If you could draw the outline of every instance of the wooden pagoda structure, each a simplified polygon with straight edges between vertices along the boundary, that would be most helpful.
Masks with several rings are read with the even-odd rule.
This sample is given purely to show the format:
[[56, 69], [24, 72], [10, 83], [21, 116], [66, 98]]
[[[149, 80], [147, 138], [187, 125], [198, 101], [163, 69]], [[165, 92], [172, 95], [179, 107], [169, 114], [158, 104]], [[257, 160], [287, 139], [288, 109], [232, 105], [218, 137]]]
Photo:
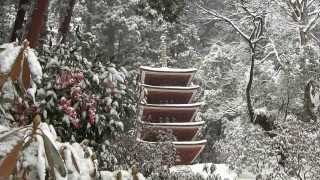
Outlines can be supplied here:
[[156, 143], [160, 141], [157, 136], [159, 132], [171, 133], [175, 138], [173, 142], [177, 154], [176, 161], [176, 165], [185, 164], [191, 164], [202, 151], [206, 144], [206, 140], [195, 140], [198, 133], [204, 124], [204, 121], [195, 121], [195, 117], [202, 103], [193, 103], [193, 98], [198, 90], [199, 86], [191, 86], [190, 84], [196, 69], [179, 69], [163, 67], [157, 68], [142, 66], [140, 68], [140, 84], [141, 94], [138, 119], [139, 129], [137, 140], [146, 143]]

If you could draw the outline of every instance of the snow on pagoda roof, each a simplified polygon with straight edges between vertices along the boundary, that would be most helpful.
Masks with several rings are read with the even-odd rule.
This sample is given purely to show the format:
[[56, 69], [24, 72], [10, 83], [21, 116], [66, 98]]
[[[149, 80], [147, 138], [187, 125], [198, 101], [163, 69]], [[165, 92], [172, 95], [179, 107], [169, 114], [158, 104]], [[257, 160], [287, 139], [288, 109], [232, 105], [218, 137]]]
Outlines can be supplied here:
[[140, 105], [144, 108], [162, 109], [168, 109], [166, 108], [175, 109], [193, 109], [198, 108], [203, 105], [205, 104], [202, 102], [196, 102], [198, 103], [186, 104], [146, 104], [142, 103], [138, 104]]
[[156, 123], [146, 122], [139, 120], [138, 122], [145, 126], [149, 127], [164, 128], [169, 128], [167, 127], [176, 128], [192, 128], [197, 127], [201, 126], [200, 127], [204, 125], [205, 123], [204, 121], [192, 122], [175, 123]]
[[197, 90], [200, 86], [196, 85], [197, 86], [187, 86], [189, 87], [181, 86], [156, 86], [144, 84], [141, 84], [141, 86], [150, 90], [154, 90], [161, 91], [165, 90], [166, 91], [193, 91]]
[[[188, 148], [188, 147], [192, 148], [200, 146], [203, 146], [207, 144], [207, 140], [199, 140], [195, 141], [174, 141], [172, 142], [175, 146], [179, 148], [179, 147], [184, 148]], [[143, 140], [139, 138], [137, 138], [137, 141], [140, 142], [152, 144], [158, 143], [160, 142], [151, 141], [153, 142]], [[200, 150], [199, 154], [201, 152]]]
[[145, 66], [140, 66], [140, 70], [144, 71], [153, 72], [157, 72], [174, 73], [193, 73], [197, 71], [197, 69], [193, 68], [188, 68], [186, 69], [176, 68], [160, 67], [160, 68]]
[[177, 147], [183, 147], [198, 146], [203, 146], [207, 144], [207, 140], [199, 140], [197, 141], [177, 141], [171, 142]]

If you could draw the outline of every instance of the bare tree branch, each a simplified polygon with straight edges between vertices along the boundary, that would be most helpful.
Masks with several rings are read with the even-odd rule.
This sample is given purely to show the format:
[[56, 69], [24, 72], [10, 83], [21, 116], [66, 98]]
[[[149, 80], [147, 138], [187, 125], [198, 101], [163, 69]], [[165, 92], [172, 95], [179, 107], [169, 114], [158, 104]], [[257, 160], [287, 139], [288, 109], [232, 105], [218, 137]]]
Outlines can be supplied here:
[[252, 17], [255, 18], [256, 15], [249, 11], [247, 7], [245, 6], [244, 1], [245, 0], [241, 0], [241, 5], [240, 5], [243, 10]]
[[209, 14], [215, 18], [218, 18], [226, 22], [234, 28], [245, 40], [250, 41], [250, 37], [246, 34], [236, 25], [235, 24], [232, 20], [213, 11], [207, 9], [199, 5], [200, 4], [195, 4], [195, 5], [208, 14]]
[[274, 41], [271, 39], [269, 39], [271, 47], [272, 47], [275, 54], [276, 58], [278, 62], [284, 71], [285, 67], [283, 64], [278, 52], [275, 45]]
[[294, 6], [291, 2], [292, 1], [287, 1], [287, 6], [289, 7], [290, 11], [288, 11], [292, 14], [290, 15], [295, 21], [299, 21], [300, 19], [298, 18], [300, 18], [296, 11], [295, 7]]
[[310, 31], [316, 26], [318, 22], [317, 22], [320, 16], [320, 9], [319, 9], [317, 14], [309, 23], [304, 29], [305, 32], [309, 32]]
[[264, 61], [272, 55], [276, 53], [273, 51], [272, 51], [268, 53], [265, 57], [261, 59], [258, 65], [262, 64]]
[[317, 37], [312, 33], [310, 33], [311, 37], [314, 38], [314, 41], [315, 39], [320, 46], [320, 39]]
[[311, 0], [309, 1], [308, 1], [306, 6], [308, 7], [312, 5], [315, 1], [316, 0]]

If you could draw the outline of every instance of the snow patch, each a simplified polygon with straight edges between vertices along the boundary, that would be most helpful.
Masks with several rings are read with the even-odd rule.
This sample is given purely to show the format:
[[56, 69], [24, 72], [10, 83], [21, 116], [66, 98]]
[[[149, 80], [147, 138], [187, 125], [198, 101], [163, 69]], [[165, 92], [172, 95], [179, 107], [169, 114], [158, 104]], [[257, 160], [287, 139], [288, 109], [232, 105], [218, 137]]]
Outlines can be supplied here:
[[[20, 51], [21, 47], [22, 46], [14, 46], [12, 42], [11, 44], [13, 45], [6, 45], [3, 47], [7, 48], [1, 52], [0, 53], [0, 73], [7, 74], [11, 71], [13, 65]], [[1, 48], [3, 46], [2, 44]]]
[[32, 78], [36, 83], [41, 83], [42, 76], [43, 72], [42, 74], [42, 69], [37, 57], [35, 54], [34, 50], [29, 48], [27, 51], [27, 58], [29, 65], [30, 70]]
[[[178, 172], [189, 172], [195, 174], [199, 174], [205, 179], [209, 177], [209, 175], [213, 175], [220, 176], [222, 180], [223, 179], [235, 180], [237, 179], [237, 175], [234, 171], [230, 170], [228, 166], [225, 164], [220, 164], [204, 163], [200, 163], [202, 164], [186, 165], [180, 165], [171, 167], [170, 170], [171, 173]], [[210, 166], [211, 168], [213, 164], [215, 168], [213, 172], [211, 174], [210, 171]]]

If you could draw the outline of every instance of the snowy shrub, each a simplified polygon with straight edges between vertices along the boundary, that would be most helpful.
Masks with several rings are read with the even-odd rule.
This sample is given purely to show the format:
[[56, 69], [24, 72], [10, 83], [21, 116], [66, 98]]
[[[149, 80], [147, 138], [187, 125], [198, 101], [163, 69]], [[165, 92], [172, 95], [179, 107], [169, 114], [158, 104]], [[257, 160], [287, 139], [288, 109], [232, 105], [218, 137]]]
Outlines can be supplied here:
[[[214, 164], [211, 164], [210, 167], [205, 164], [202, 169], [197, 169], [196, 165], [200, 165], [202, 164], [198, 164], [194, 165], [180, 166], [173, 167], [178, 169], [170, 169], [170, 171], [164, 171], [152, 173], [150, 177], [148, 178], [151, 180], [160, 180], [165, 179], [172, 180], [229, 180], [229, 178], [226, 178], [222, 179], [220, 175], [216, 173], [216, 168]], [[199, 170], [201, 171], [197, 172], [195, 172]]]
[[27, 180], [36, 179], [43, 180], [47, 177], [54, 177], [57, 179], [81, 179], [85, 180], [94, 178], [96, 175], [97, 167], [97, 163], [94, 157], [91, 149], [83, 145], [76, 143], [71, 144], [58, 142], [56, 133], [53, 127], [45, 123], [42, 123], [39, 115], [34, 118], [32, 126], [27, 126], [17, 129], [11, 129], [1, 126], [0, 129], [1, 147], [0, 152], [2, 160], [0, 164], [0, 177], [22, 178]]
[[258, 128], [251, 124], [236, 122], [230, 122], [226, 123], [225, 132], [224, 131], [225, 138], [216, 143], [215, 145], [220, 152], [224, 161], [228, 163], [232, 169], [234, 169], [239, 173], [245, 169], [255, 174], [260, 174], [264, 177], [268, 177], [274, 179], [287, 179], [291, 178], [302, 179], [319, 179], [319, 161], [316, 160], [319, 153], [319, 143], [318, 143], [320, 134], [319, 129], [319, 123], [306, 123], [297, 119], [294, 115], [288, 115], [286, 119], [279, 119], [275, 121], [276, 128], [271, 131], [275, 135], [271, 137], [264, 131], [260, 128]]
[[[7, 104], [1, 103], [2, 107], [3, 118], [7, 118], [10, 111], [13, 114], [10, 122], [11, 126], [23, 126], [18, 128], [12, 129], [2, 126], [0, 128], [0, 144], [1, 142], [0, 156], [1, 160], [0, 165], [0, 177], [7, 177], [29, 179], [37, 179], [44, 180], [46, 176], [58, 179], [88, 179], [96, 177], [97, 163], [91, 149], [83, 145], [58, 142], [56, 132], [52, 125], [41, 122], [40, 110], [38, 104], [35, 100], [35, 95], [37, 88], [36, 83], [40, 85], [42, 77], [42, 69], [33, 50], [28, 47], [28, 42], [24, 41], [23, 46], [18, 46], [14, 44], [7, 44], [1, 45], [2, 51], [0, 52], [1, 64], [1, 78], [2, 98], [8, 94], [12, 94], [12, 102]], [[33, 120], [32, 125], [27, 125]], [[14, 86], [11, 84], [18, 84]]]
[[[14, 124], [15, 123], [19, 125], [25, 125], [30, 123], [30, 122], [28, 117], [37, 111], [35, 104], [35, 97], [37, 86], [41, 81], [43, 73], [40, 65], [34, 51], [27, 45], [29, 45], [27, 41], [24, 41], [23, 45], [19, 46], [14, 43], [4, 44], [0, 46], [1, 51], [0, 54], [0, 73], [1, 73], [0, 77], [1, 99], [0, 97], [2, 113], [3, 118], [12, 120]], [[10, 111], [12, 115], [9, 113]]]
[[[88, 38], [86, 41], [76, 41], [70, 44], [60, 44], [49, 46], [44, 46], [40, 53], [44, 68], [44, 80], [40, 87], [37, 99], [40, 103], [40, 108], [43, 116], [57, 128], [57, 133], [61, 136], [63, 141], [75, 138], [76, 142], [86, 139], [92, 140], [99, 143], [106, 138], [128, 130], [133, 124], [133, 118], [135, 114], [134, 84], [133, 80], [135, 76], [133, 72], [129, 72], [123, 67], [117, 67], [112, 63], [106, 60], [101, 60], [93, 51], [98, 49], [96, 40], [94, 36], [85, 33], [84, 36]], [[88, 49], [92, 49], [91, 53], [87, 53]]]
[[130, 168], [133, 164], [137, 164], [139, 168], [139, 171], [147, 177], [152, 173], [157, 172], [164, 170], [163, 167], [171, 167], [175, 162], [175, 149], [172, 143], [168, 142], [164, 142], [155, 144], [148, 144], [137, 142], [134, 136], [126, 135], [127, 136], [118, 137], [111, 141], [109, 145], [104, 145], [101, 150], [97, 152], [101, 154], [102, 161], [99, 165], [101, 169], [117, 170], [118, 169], [126, 169]]

